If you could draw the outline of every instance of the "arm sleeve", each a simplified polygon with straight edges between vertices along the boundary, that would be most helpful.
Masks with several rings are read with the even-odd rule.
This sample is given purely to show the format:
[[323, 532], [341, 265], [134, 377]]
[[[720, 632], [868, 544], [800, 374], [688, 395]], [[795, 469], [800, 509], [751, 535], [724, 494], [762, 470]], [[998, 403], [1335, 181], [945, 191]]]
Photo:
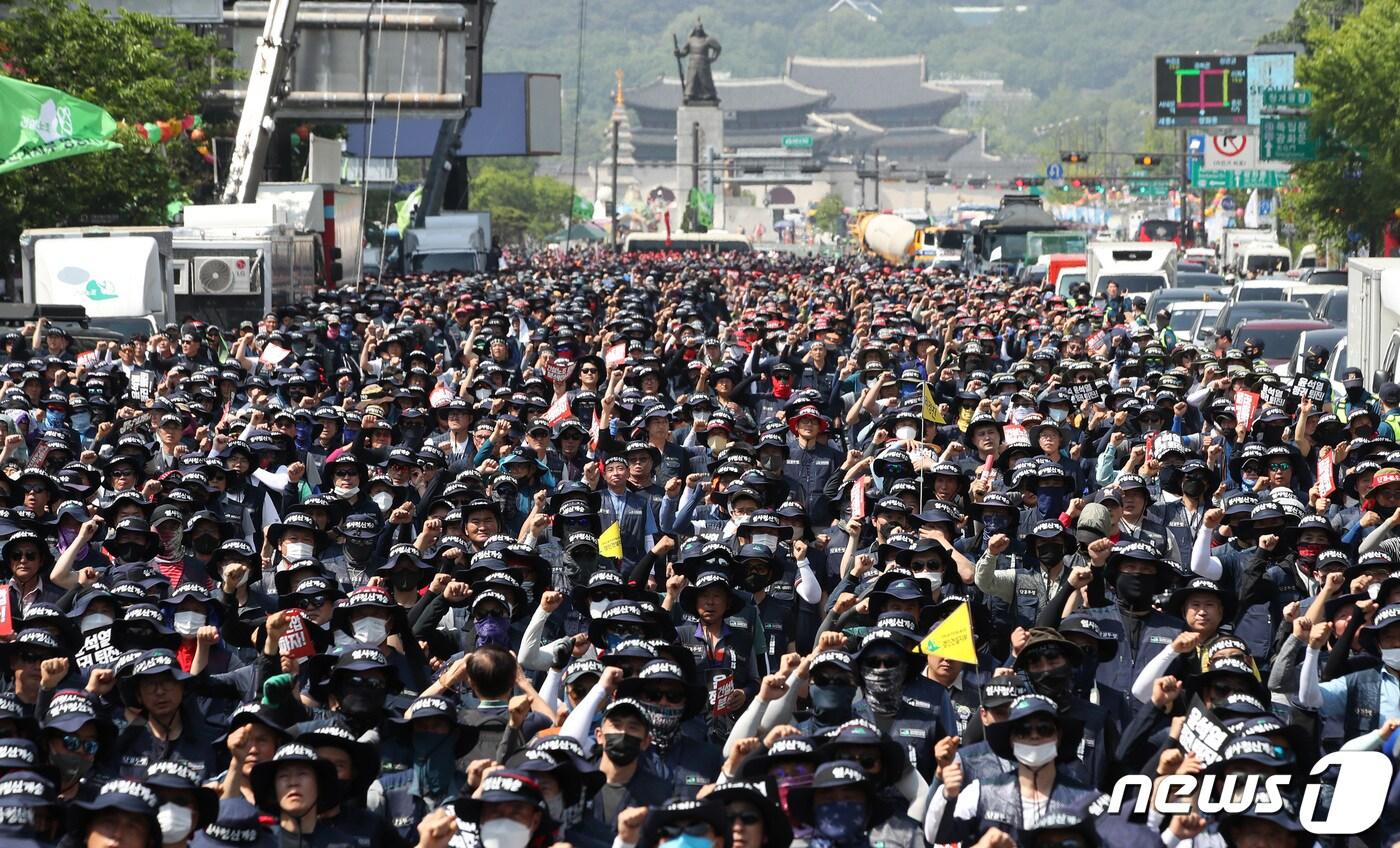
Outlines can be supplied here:
[[561, 703], [560, 695], [562, 690], [562, 676], [559, 670], [551, 667], [548, 672], [539, 690], [540, 699], [553, 710], [557, 711]]
[[1304, 707], [1315, 710], [1320, 709], [1326, 713], [1339, 714], [1345, 710], [1346, 698], [1346, 684], [1345, 677], [1323, 683], [1319, 683], [1319, 674], [1320, 650], [1308, 646], [1300, 672], [1298, 696], [1299, 703]]
[[592, 719], [608, 696], [602, 685], [595, 685], [585, 697], [569, 715], [560, 729], [559, 735], [571, 738], [583, 745], [586, 751], [590, 746], [587, 739], [588, 731], [592, 723]]
[[1158, 677], [1164, 676], [1171, 665], [1179, 655], [1169, 643], [1154, 657], [1145, 665], [1132, 685], [1132, 694], [1136, 700], [1144, 704], [1151, 703], [1153, 684]]
[[734, 744], [737, 740], [752, 736], [760, 736], [761, 721], [769, 703], [761, 698], [754, 697], [736, 721], [724, 743], [722, 753], [727, 758], [730, 754]]
[[1372, 532], [1365, 536], [1358, 547], [1358, 554], [1364, 554], [1378, 548], [1380, 544], [1390, 538], [1394, 531], [1393, 515], [1375, 528]]
[[805, 603], [816, 605], [821, 600], [821, 589], [820, 584], [810, 565], [808, 559], [804, 558], [797, 563], [797, 579], [795, 585], [796, 594]]
[[1015, 569], [996, 569], [997, 556], [987, 551], [976, 561], [974, 584], [984, 593], [1008, 602], [1015, 599], [1016, 573]]
[[1192, 573], [1211, 580], [1219, 580], [1223, 571], [1222, 565], [1211, 557], [1211, 543], [1213, 531], [1203, 525], [1199, 529], [1192, 548], [1190, 566]]
[[770, 704], [764, 713], [762, 730], [765, 733], [781, 725], [790, 723], [794, 713], [797, 700], [797, 695], [802, 679], [799, 673], [795, 669], [787, 678], [788, 689], [780, 698]]
[[1110, 444], [1105, 446], [1098, 458], [1095, 473], [1095, 481], [1100, 488], [1107, 487], [1117, 476], [1114, 470], [1114, 466], [1117, 449]]
[[550, 668], [552, 660], [545, 647], [541, 644], [544, 628], [550, 614], [537, 605], [524, 631], [519, 652], [519, 661], [522, 666], [532, 671], [542, 671]]

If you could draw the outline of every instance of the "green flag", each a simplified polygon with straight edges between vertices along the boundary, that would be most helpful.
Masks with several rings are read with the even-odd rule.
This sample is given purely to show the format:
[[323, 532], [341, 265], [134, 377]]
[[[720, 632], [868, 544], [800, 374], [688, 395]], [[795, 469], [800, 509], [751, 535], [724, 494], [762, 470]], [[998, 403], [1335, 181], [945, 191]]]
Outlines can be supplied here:
[[594, 204], [583, 199], [583, 198], [575, 194], [573, 201], [571, 217], [575, 219], [590, 220], [593, 218], [594, 210]]
[[116, 130], [116, 122], [108, 113], [99, 107], [55, 89], [29, 83], [9, 77], [0, 76], [0, 174], [37, 164], [76, 155], [121, 147], [111, 139]]
[[697, 188], [692, 188], [689, 193], [687, 205], [692, 223], [703, 231], [713, 227], [714, 194], [702, 191]]
[[396, 223], [401, 235], [410, 227], [415, 210], [422, 200], [422, 185], [413, 190], [407, 198], [395, 204]]

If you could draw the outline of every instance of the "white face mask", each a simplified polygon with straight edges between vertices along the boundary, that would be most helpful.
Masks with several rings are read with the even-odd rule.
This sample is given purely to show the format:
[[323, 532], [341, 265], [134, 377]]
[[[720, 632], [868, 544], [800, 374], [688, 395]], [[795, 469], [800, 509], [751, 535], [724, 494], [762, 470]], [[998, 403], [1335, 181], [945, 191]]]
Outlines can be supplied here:
[[907, 425], [896, 428], [895, 433], [896, 438], [900, 440], [912, 440], [917, 439], [918, 435], [917, 428]]
[[716, 434], [708, 436], [706, 442], [709, 449], [715, 452], [721, 451], [727, 447], [729, 443], [728, 437], [723, 434]]
[[245, 569], [237, 580], [236, 583], [236, 587], [240, 588], [244, 586], [248, 583], [251, 573], [251, 569]]
[[382, 619], [372, 617], [358, 620], [352, 623], [352, 630], [356, 641], [370, 645], [377, 646], [383, 643], [387, 634], [387, 623]]
[[82, 617], [80, 624], [80, 630], [84, 633], [95, 631], [112, 625], [114, 620], [113, 617], [103, 613], [90, 613]]
[[1381, 583], [1371, 583], [1366, 588], [1366, 592], [1371, 600], [1375, 600], [1378, 598], [1381, 586]]
[[193, 811], [189, 808], [175, 803], [167, 803], [160, 806], [157, 816], [163, 844], [172, 844], [180, 842], [188, 837], [193, 827]]
[[295, 562], [306, 559], [310, 559], [314, 557], [314, 545], [310, 543], [300, 542], [288, 542], [285, 546], [284, 556], [290, 562]]
[[389, 512], [393, 505], [394, 498], [392, 493], [388, 492], [380, 492], [371, 496], [371, 499], [381, 511], [385, 513]]
[[176, 612], [173, 618], [173, 626], [177, 633], [187, 637], [194, 636], [206, 621], [206, 615], [201, 612]]
[[480, 840], [483, 848], [524, 848], [528, 843], [532, 834], [531, 829], [525, 825], [510, 819], [500, 818], [491, 820], [480, 825]]
[[1387, 648], [1381, 650], [1383, 664], [1388, 667], [1394, 669], [1400, 669], [1400, 648]]
[[599, 619], [611, 602], [603, 599], [598, 601], [590, 601], [588, 606], [590, 619]]
[[359, 494], [359, 486], [344, 486], [338, 485], [334, 487], [334, 492], [336, 496], [344, 500], [353, 500]]
[[929, 589], [931, 593], [937, 593], [941, 588], [943, 582], [941, 573], [917, 573], [916, 578], [924, 583]]
[[1055, 759], [1058, 751], [1058, 741], [1052, 741], [1038, 744], [1033, 744], [1013, 742], [1013, 753], [1016, 760], [1023, 765], [1029, 768], [1038, 768], [1047, 764]]
[[765, 548], [770, 551], [776, 551], [778, 543], [778, 537], [773, 534], [762, 533], [752, 535], [751, 543]]
[[1049, 408], [1049, 414], [1051, 419], [1056, 422], [1060, 422], [1064, 421], [1068, 418], [1069, 412], [1068, 410], [1055, 408]]
[[563, 795], [557, 795], [546, 799], [547, 811], [552, 819], [556, 822], [561, 822], [564, 820], [565, 808]]

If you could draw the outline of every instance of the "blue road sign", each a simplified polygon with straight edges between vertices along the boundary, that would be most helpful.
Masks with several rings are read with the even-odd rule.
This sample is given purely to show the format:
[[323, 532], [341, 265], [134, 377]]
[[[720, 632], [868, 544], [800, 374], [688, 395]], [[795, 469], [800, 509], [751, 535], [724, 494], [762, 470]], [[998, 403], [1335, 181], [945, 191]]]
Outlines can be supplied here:
[[1236, 208], [1236, 204], [1232, 196], [1227, 195], [1221, 199], [1219, 206], [1223, 211], [1232, 211]]
[[1206, 137], [1203, 135], [1189, 135], [1187, 141], [1188, 154], [1197, 155], [1203, 155], [1205, 150], [1205, 141]]
[[1050, 163], [1046, 169], [1046, 178], [1053, 180], [1059, 180], [1063, 178], [1064, 174], [1064, 170], [1062, 164], [1058, 163]]

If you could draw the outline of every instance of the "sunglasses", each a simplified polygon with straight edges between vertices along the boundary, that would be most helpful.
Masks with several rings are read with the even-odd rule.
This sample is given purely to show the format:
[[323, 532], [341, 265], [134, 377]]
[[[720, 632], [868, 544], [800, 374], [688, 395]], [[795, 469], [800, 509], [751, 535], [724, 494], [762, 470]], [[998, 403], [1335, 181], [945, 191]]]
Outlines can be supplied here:
[[584, 367], [579, 369], [579, 374], [591, 373], [595, 374], [599, 371], [593, 367]]
[[332, 475], [336, 478], [357, 477], [358, 473], [356, 470], [347, 468], [337, 468]]
[[703, 837], [713, 833], [713, 827], [708, 822], [691, 822], [683, 824], [670, 824], [662, 826], [657, 830], [664, 839], [672, 839], [684, 835]]
[[661, 688], [648, 688], [642, 690], [642, 694], [643, 700], [650, 702], [658, 703], [665, 702], [675, 704], [682, 704], [687, 700], [684, 691], [673, 690]]
[[10, 555], [9, 559], [12, 561], [39, 561], [39, 555], [36, 551], [23, 550], [17, 551]]
[[1014, 738], [1049, 738], [1055, 736], [1057, 732], [1057, 727], [1053, 722], [1044, 721], [1040, 722], [1023, 722], [1011, 728], [1010, 735]]
[[75, 735], [69, 734], [65, 734], [61, 736], [61, 741], [63, 745], [69, 752], [76, 753], [81, 753], [91, 756], [95, 756], [99, 748], [99, 742], [93, 739], [85, 740]]
[[23, 650], [16, 653], [18, 661], [22, 664], [27, 665], [37, 665], [50, 657], [45, 654], [30, 650]]
[[28, 486], [24, 486], [22, 490], [24, 494], [40, 494], [47, 493], [48, 489], [41, 485], [32, 485]]
[[590, 593], [589, 597], [590, 601], [597, 602], [611, 602], [619, 600], [621, 596], [620, 594], [603, 592], [604, 593]]
[[1282, 463], [1271, 463], [1267, 466], [1269, 471], [1285, 471], [1290, 470], [1291, 466], [1289, 463], [1284, 462]]
[[331, 601], [330, 596], [323, 594], [318, 594], [299, 599], [298, 603], [298, 607], [304, 611], [308, 611], [316, 609]]
[[727, 814], [731, 821], [738, 821], [744, 825], [754, 825], [761, 822], [762, 818], [760, 814], [751, 810], [743, 810]]
[[862, 668], [866, 670], [875, 670], [896, 669], [901, 667], [905, 664], [903, 658], [897, 657], [871, 657], [862, 662]]

